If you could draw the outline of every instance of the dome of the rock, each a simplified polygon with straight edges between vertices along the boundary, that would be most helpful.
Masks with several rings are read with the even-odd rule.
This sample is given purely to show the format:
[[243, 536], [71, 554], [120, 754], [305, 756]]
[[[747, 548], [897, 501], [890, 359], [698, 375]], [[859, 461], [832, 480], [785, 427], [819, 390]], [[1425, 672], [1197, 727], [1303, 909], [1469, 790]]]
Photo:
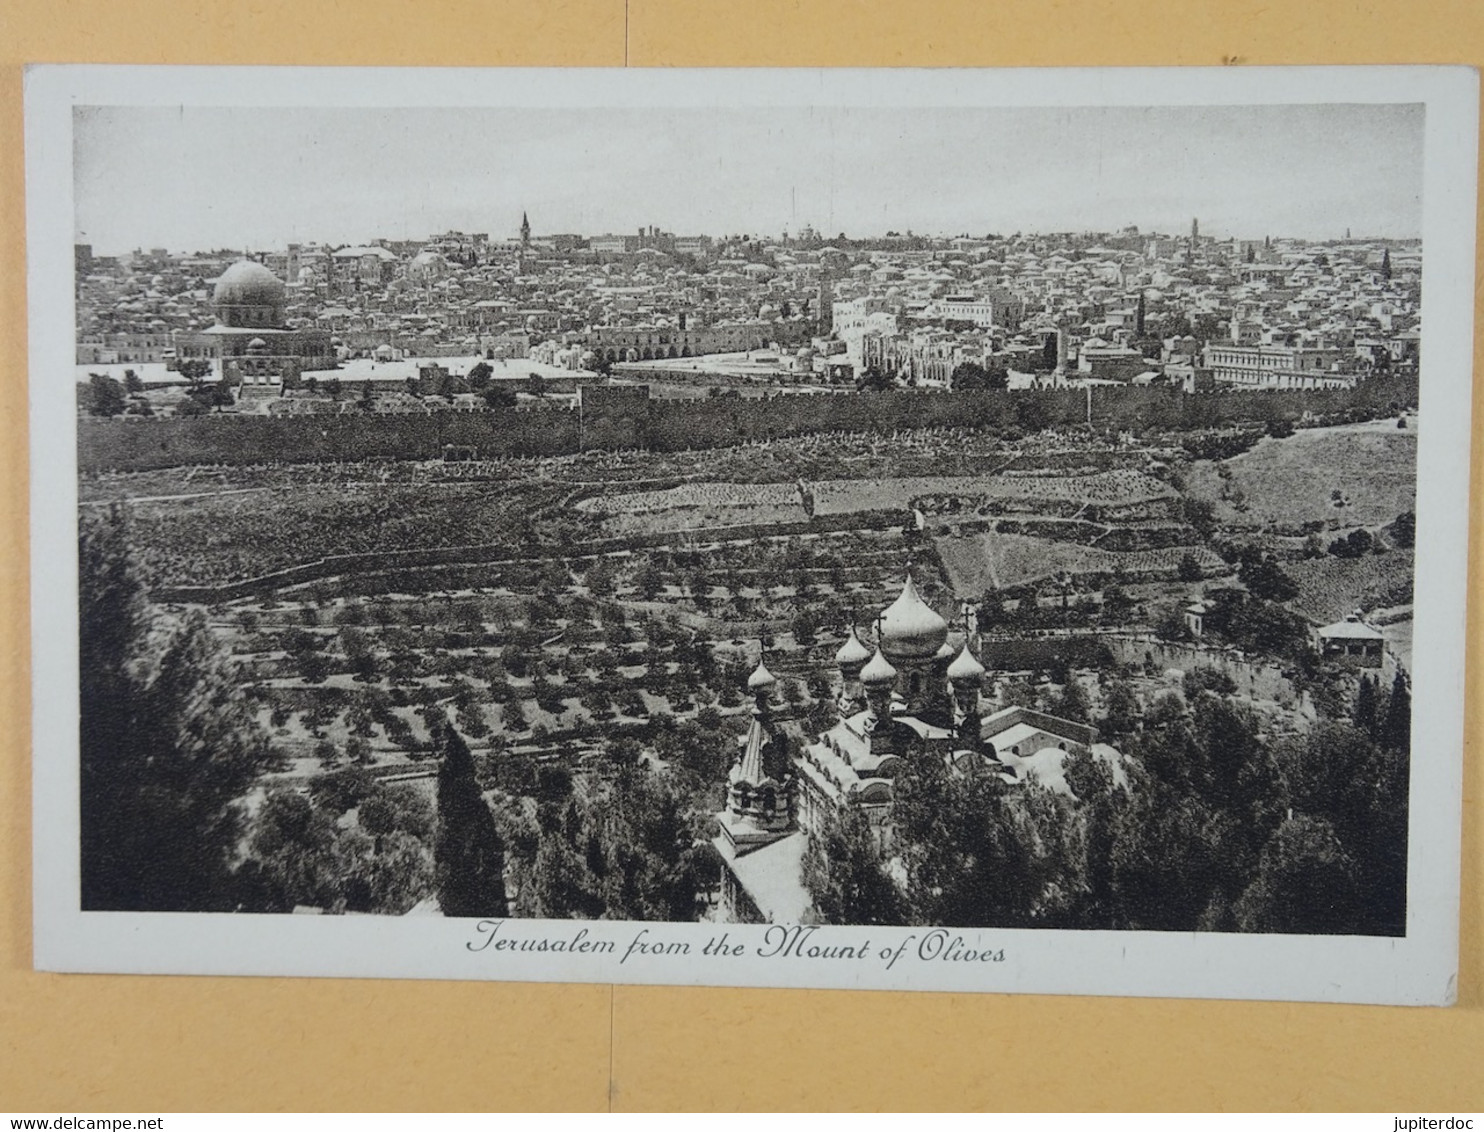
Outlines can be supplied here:
[[261, 264], [246, 259], [230, 265], [216, 281], [213, 292], [213, 302], [219, 305], [227, 304], [237, 306], [271, 306], [283, 303], [285, 295], [285, 284]]

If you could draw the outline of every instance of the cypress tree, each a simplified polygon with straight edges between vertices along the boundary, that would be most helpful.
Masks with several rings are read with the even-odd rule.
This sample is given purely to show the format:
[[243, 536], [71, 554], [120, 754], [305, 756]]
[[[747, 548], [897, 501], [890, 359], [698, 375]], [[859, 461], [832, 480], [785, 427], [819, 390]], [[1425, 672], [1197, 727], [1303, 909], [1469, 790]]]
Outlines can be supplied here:
[[1388, 749], [1408, 754], [1410, 748], [1411, 711], [1410, 690], [1405, 674], [1399, 670], [1394, 681], [1385, 717], [1379, 738], [1382, 746]]
[[435, 847], [435, 877], [440, 906], [444, 914], [451, 917], [482, 917], [507, 915], [507, 904], [503, 879], [504, 853], [492, 814], [478, 787], [472, 756], [465, 741], [450, 724], [444, 731], [442, 756], [437, 785], [438, 830]]
[[1377, 690], [1375, 680], [1362, 674], [1357, 697], [1355, 711], [1355, 722], [1357, 727], [1363, 730], [1374, 739], [1377, 733]]
[[85, 518], [79, 529], [80, 895], [83, 909], [105, 911], [230, 911], [235, 905], [233, 865], [243, 830], [243, 814], [238, 802], [274, 757], [201, 613], [191, 614], [161, 642], [155, 639], [141, 581], [131, 556], [125, 516], [116, 506], [106, 516]]

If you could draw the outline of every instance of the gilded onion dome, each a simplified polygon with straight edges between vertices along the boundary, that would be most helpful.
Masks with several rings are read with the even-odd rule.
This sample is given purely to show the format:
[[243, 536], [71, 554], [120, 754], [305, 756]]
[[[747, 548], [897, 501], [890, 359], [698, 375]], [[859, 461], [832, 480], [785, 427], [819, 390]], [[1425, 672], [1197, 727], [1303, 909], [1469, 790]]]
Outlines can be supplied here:
[[858, 669], [871, 659], [871, 651], [863, 644], [852, 625], [845, 641], [835, 655], [835, 661], [838, 667], [845, 670]]
[[931, 659], [946, 642], [949, 629], [946, 621], [923, 600], [909, 574], [900, 596], [884, 613], [880, 621], [880, 647], [887, 655], [913, 660]]
[[777, 685], [777, 679], [767, 668], [761, 659], [757, 666], [747, 679], [747, 686], [749, 691], [756, 692], [766, 691]]
[[981, 680], [987, 670], [974, 656], [966, 643], [947, 671], [948, 680], [955, 684], [975, 684]]
[[861, 682], [868, 688], [886, 687], [894, 683], [898, 672], [887, 660], [879, 647], [867, 664], [863, 668], [860, 675]]

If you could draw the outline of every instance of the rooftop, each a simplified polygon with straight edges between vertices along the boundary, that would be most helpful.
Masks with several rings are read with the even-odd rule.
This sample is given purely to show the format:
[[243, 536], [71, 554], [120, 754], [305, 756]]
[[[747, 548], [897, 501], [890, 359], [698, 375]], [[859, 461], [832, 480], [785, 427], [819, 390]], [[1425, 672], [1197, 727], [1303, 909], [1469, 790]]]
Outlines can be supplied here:
[[807, 840], [805, 833], [797, 832], [739, 857], [725, 837], [719, 835], [713, 842], [740, 884], [765, 919], [772, 923], [799, 923], [810, 909], [812, 901], [802, 881], [802, 862]]
[[1347, 619], [1318, 629], [1319, 637], [1327, 639], [1383, 640], [1384, 636], [1381, 630], [1359, 621]]

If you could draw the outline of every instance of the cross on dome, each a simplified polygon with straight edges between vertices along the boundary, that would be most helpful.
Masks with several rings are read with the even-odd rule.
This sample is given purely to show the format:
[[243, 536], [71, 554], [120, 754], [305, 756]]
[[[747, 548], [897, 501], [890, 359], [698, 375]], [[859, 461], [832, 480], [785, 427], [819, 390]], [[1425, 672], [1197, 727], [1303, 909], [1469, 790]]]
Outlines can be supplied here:
[[849, 668], [865, 664], [871, 658], [871, 652], [860, 639], [853, 624], [849, 628], [846, 639], [835, 655], [836, 665], [843, 668]]
[[970, 684], [977, 682], [984, 676], [986, 670], [973, 654], [966, 641], [957, 657], [948, 668], [947, 675], [950, 682]]
[[925, 659], [933, 657], [947, 640], [949, 624], [922, 599], [909, 568], [901, 594], [878, 618], [878, 637], [880, 649], [888, 655], [908, 659]]
[[758, 665], [748, 677], [747, 686], [750, 691], [759, 692], [768, 690], [777, 685], [777, 679], [766, 666], [760, 649]]

